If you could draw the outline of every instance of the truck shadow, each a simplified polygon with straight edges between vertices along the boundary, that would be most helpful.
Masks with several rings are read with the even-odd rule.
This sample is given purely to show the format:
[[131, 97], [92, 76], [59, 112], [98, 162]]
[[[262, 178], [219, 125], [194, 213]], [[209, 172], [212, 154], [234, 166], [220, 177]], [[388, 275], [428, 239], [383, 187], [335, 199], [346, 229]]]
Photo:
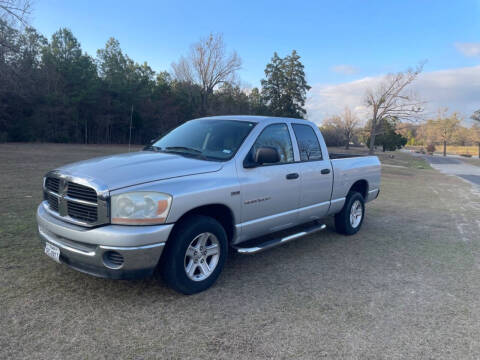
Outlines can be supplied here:
[[[80, 274], [72, 270], [64, 268], [62, 276], [73, 277], [82, 282], [85, 291], [84, 295], [88, 296], [89, 291], [96, 291], [96, 296], [105, 297], [106, 302], [120, 295], [125, 303], [137, 301], [140, 297], [144, 300], [149, 299], [156, 302], [193, 297], [200, 298], [215, 296], [226, 298], [240, 295], [247, 298], [254, 293], [256, 298], [268, 298], [272, 295], [272, 291], [278, 293], [280, 289], [302, 290], [303, 287], [313, 285], [312, 277], [318, 280], [324, 277], [334, 269], [340, 269], [345, 261], [345, 251], [348, 243], [358, 241], [357, 236], [347, 237], [335, 233], [333, 222], [329, 219], [325, 230], [254, 255], [229, 254], [226, 265], [216, 284], [205, 292], [187, 297], [168, 288], [161, 278], [159, 274], [140, 280], [115, 280], [93, 278], [85, 274]], [[321, 283], [317, 283], [317, 288], [321, 288]]]

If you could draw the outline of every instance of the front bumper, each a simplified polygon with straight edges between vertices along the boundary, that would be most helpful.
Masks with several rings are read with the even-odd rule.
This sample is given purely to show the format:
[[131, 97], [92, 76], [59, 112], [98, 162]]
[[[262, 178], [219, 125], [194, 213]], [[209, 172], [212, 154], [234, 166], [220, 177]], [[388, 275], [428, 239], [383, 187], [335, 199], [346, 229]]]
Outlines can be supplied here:
[[[152, 274], [160, 258], [166, 242], [174, 224], [151, 226], [132, 226], [110, 225], [94, 228], [86, 228], [61, 221], [49, 214], [42, 203], [37, 210], [37, 218], [39, 235], [44, 246], [47, 241], [60, 249], [60, 262], [80, 271], [96, 276], [118, 279], [128, 279], [144, 277]], [[115, 259], [123, 258], [121, 264], [116, 260], [114, 264], [109, 259], [109, 255], [116, 252]]]

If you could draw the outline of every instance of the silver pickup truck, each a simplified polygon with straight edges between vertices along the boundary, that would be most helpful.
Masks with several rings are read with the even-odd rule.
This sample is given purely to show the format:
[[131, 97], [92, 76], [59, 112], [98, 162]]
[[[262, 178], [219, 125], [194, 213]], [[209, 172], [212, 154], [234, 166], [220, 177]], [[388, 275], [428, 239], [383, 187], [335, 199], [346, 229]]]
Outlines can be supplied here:
[[324, 229], [321, 219], [334, 214], [336, 230], [345, 235], [355, 234], [361, 227], [365, 214], [365, 203], [378, 197], [380, 182], [380, 162], [376, 156], [329, 155], [323, 138], [317, 126], [307, 120], [250, 116], [216, 116], [188, 121], [152, 143], [142, 151], [93, 159], [64, 166], [46, 174], [43, 183], [44, 200], [37, 209], [38, 229], [46, 254], [58, 262], [93, 275], [118, 279], [133, 278], [150, 275], [157, 269], [167, 284], [179, 292], [191, 294], [205, 290], [215, 282], [223, 268], [230, 248], [242, 254], [252, 254]]

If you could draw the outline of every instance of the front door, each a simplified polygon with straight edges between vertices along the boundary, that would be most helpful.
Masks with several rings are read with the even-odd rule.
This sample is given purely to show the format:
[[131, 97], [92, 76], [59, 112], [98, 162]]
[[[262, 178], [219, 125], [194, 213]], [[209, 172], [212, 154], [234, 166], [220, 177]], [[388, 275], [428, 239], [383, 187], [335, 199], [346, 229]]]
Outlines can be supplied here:
[[269, 233], [281, 230], [296, 225], [298, 221], [297, 210], [299, 203], [300, 186], [299, 165], [294, 162], [294, 153], [289, 130], [285, 123], [270, 124], [260, 133], [250, 151], [249, 155], [254, 154], [259, 147], [275, 147], [280, 155], [280, 162], [251, 168], [245, 168], [238, 162], [238, 173], [241, 186], [242, 208], [242, 222], [239, 226], [240, 234], [239, 241], [256, 237]]

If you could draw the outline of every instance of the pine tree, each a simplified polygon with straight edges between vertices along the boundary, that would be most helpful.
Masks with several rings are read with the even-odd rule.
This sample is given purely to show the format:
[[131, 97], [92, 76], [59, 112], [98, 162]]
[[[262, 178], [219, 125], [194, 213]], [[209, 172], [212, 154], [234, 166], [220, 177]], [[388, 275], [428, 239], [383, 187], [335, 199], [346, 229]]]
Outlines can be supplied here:
[[276, 116], [296, 117], [301, 118], [306, 114], [305, 106], [306, 94], [310, 88], [305, 79], [304, 66], [300, 61], [300, 57], [294, 49], [291, 54], [283, 59], [275, 52], [270, 63], [266, 65], [265, 73], [266, 79], [261, 80], [262, 88], [262, 96], [268, 107], [269, 114]]
[[250, 106], [250, 114], [259, 115], [264, 115], [268, 113], [264, 100], [258, 88], [254, 87], [256, 88], [253, 88], [248, 96], [248, 98]]
[[282, 110], [282, 106], [281, 104], [285, 80], [282, 67], [283, 63], [283, 59], [279, 57], [277, 53], [275, 52], [270, 62], [264, 70], [266, 79], [261, 79], [262, 91], [262, 96], [268, 107], [269, 113], [276, 116], [281, 116]]
[[300, 61], [300, 57], [294, 49], [289, 57], [288, 55], [282, 62], [282, 68], [285, 80], [284, 81], [284, 92], [282, 99], [283, 116], [304, 118], [302, 117], [306, 114], [306, 110], [304, 109], [307, 91], [311, 88], [307, 83], [305, 77], [304, 66]]

